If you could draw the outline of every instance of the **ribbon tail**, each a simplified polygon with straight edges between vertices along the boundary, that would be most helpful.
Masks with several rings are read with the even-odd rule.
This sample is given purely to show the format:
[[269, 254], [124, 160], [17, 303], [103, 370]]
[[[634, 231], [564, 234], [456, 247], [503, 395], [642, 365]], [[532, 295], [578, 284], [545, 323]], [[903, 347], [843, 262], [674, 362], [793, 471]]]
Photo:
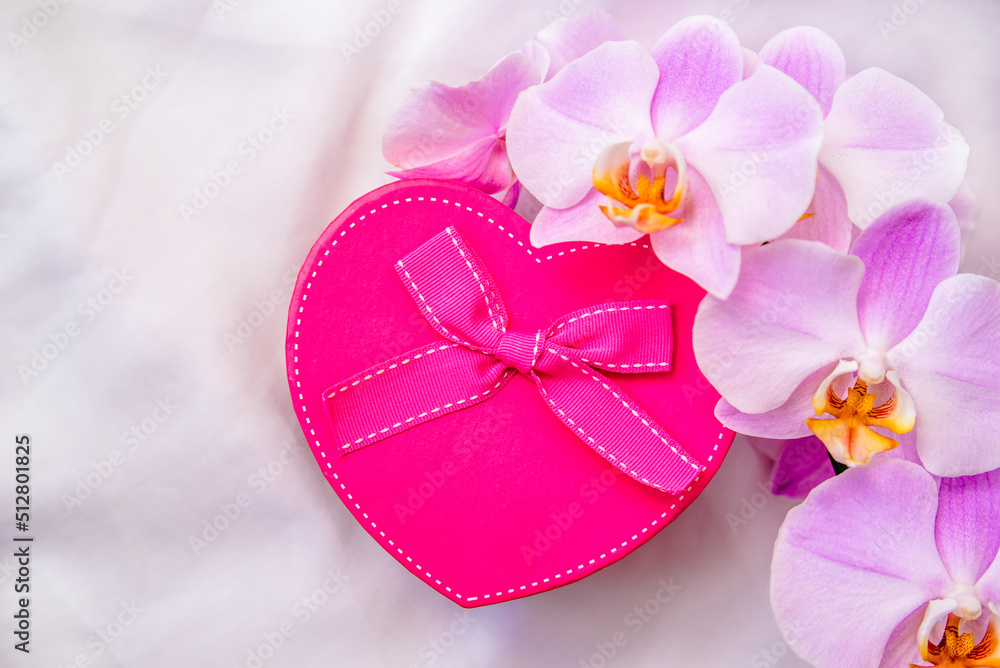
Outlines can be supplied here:
[[486, 400], [499, 391], [516, 371], [507, 368], [493, 357], [455, 343], [441, 342], [409, 352], [366, 370], [324, 391], [324, 403], [341, 455], [348, 454], [422, 423]]
[[536, 381], [545, 401], [557, 416], [592, 449], [630, 477], [644, 484], [672, 494], [684, 491], [704, 469], [703, 465], [687, 452], [616, 384], [579, 360], [552, 349], [542, 368], [536, 367]]

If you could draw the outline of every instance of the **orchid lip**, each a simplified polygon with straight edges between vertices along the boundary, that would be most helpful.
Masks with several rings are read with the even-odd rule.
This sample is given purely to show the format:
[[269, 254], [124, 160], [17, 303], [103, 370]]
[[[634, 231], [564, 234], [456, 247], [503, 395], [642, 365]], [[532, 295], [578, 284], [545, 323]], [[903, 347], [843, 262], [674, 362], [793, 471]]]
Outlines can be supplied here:
[[[881, 354], [868, 350], [856, 360], [840, 360], [834, 370], [822, 382], [813, 397], [813, 407], [818, 418], [806, 419], [807, 426], [827, 447], [834, 459], [848, 466], [865, 465], [873, 455], [898, 447], [898, 442], [875, 431], [871, 427], [882, 427], [899, 434], [912, 430], [915, 423], [915, 409], [911, 396], [901, 387], [896, 370], [887, 369]], [[879, 402], [887, 390], [891, 390], [891, 395], [883, 401]], [[823, 418], [828, 413], [832, 418]]]
[[[639, 146], [639, 173], [632, 185], [633, 160], [630, 142], [622, 142], [610, 145], [602, 151], [595, 162], [593, 170], [594, 188], [609, 198], [608, 204], [600, 206], [601, 211], [617, 227], [632, 227], [643, 233], [652, 233], [666, 229], [684, 220], [670, 215], [683, 204], [687, 188], [686, 163], [680, 151], [670, 143], [657, 139], [650, 139]], [[670, 168], [675, 170], [678, 178], [670, 201], [665, 198], [667, 174]], [[643, 171], [651, 172], [652, 179], [647, 175]]]
[[[918, 629], [917, 640], [922, 659], [934, 666], [958, 668], [994, 668], [1000, 666], [1000, 643], [994, 618], [989, 619], [985, 633], [977, 644], [973, 633], [961, 633], [961, 623], [978, 619], [981, 615], [984, 607], [974, 585], [959, 583], [942, 599], [937, 599], [929, 602], [923, 619]], [[930, 635], [934, 627], [946, 617], [946, 624], [941, 640], [937, 643], [931, 642]], [[996, 607], [992, 603], [987, 603], [988, 609], [996, 615]], [[921, 668], [912, 664], [911, 668]]]

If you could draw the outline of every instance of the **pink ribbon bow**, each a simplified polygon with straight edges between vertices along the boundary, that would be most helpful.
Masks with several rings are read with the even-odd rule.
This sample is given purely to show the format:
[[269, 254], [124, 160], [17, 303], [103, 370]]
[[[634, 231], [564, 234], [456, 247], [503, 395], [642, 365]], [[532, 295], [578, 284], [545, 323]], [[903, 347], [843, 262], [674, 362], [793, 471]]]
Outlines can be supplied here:
[[493, 280], [485, 266], [454, 228], [449, 227], [400, 260], [395, 268], [419, 308], [434, 329], [448, 341], [411, 351], [353, 376], [325, 392], [327, 411], [343, 454], [351, 453], [416, 425], [484, 401], [499, 391], [518, 372], [534, 380], [542, 397], [558, 418], [600, 455], [633, 478], [649, 486], [675, 494], [686, 488], [704, 468], [614, 383], [593, 367], [624, 374], [669, 371], [672, 343], [670, 304], [664, 301], [615, 302], [577, 311], [558, 319], [548, 329], [531, 332], [509, 331], [507, 313]]

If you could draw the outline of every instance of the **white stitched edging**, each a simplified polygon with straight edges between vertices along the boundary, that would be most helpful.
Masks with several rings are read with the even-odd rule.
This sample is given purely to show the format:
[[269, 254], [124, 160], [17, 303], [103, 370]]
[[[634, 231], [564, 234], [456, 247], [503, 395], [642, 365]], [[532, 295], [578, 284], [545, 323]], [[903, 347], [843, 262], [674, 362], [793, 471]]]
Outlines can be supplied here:
[[648, 310], [669, 308], [669, 305], [664, 304], [662, 305], [655, 305], [637, 306], [614, 308], [597, 309], [593, 311], [588, 311], [577, 317], [572, 318], [557, 325], [554, 329], [561, 329], [567, 324], [595, 315], [608, 312], [636, 310]]
[[[566, 325], [593, 315], [604, 313], [620, 311], [663, 309], [669, 308], [669, 305], [664, 304], [662, 305], [653, 305], [598, 309], [588, 312], [560, 323], [549, 330], [549, 337], [556, 330], [563, 328]], [[653, 367], [658, 366], [667, 367], [671, 366], [669, 362], [654, 362], [630, 364], [615, 364], [593, 361], [582, 357], [581, 360], [589, 365], [610, 368], [630, 368]]]
[[[577, 368], [587, 376], [597, 382], [617, 399], [645, 426], [658, 438], [685, 462], [694, 469], [700, 472], [704, 468], [691, 461], [683, 454], [681, 454], [673, 444], [665, 439], [648, 421], [639, 416], [639, 414], [633, 407], [598, 376], [590, 373], [585, 366], [578, 365], [566, 356], [553, 349], [548, 349], [548, 352], [558, 355], [565, 361], [569, 361], [573, 367]], [[634, 471], [630, 471], [631, 474], [638, 475]], [[589, 439], [592, 443], [594, 439]], [[607, 456], [611, 457], [610, 452]]]
[[[503, 384], [511, 377], [512, 373], [504, 373], [500, 380], [490, 389], [484, 391], [480, 394], [475, 394], [468, 398], [449, 403], [429, 410], [401, 421], [370, 434], [366, 437], [361, 437], [354, 441], [341, 446], [341, 449], [348, 449], [362, 442], [376, 437], [400, 426], [444, 409], [448, 409], [456, 405], [479, 399], [481, 395], [485, 396], [498, 388]], [[369, 379], [372, 376], [367, 376], [365, 380]], [[356, 385], [357, 381], [350, 386]], [[348, 388], [343, 387], [340, 391]]]
[[431, 308], [403, 264], [402, 259], [397, 262], [404, 273], [417, 296], [420, 300], [420, 305], [427, 313], [441, 328], [441, 330], [455, 341], [462, 343], [456, 335], [451, 333], [448, 329], [433, 313]]
[[[336, 392], [344, 392], [350, 388], [370, 379], [387, 371], [394, 369], [411, 362], [439, 351], [458, 346], [459, 344], [456, 343], [452, 344], [446, 344], [439, 346], [435, 345], [430, 348], [425, 350], [397, 363], [390, 364], [387, 366], [378, 368], [376, 371], [339, 388]], [[331, 392], [327, 397], [332, 398], [337, 393]], [[297, 356], [295, 360], [297, 363]]]
[[[409, 563], [413, 563], [416, 569], [430, 581], [444, 587], [444, 590], [459, 600], [474, 602], [481, 598], [485, 600], [493, 597], [500, 597], [502, 592], [465, 597], [460, 593], [455, 592], [450, 586], [443, 585], [440, 579], [436, 579], [419, 564], [414, 563], [411, 557], [405, 555], [402, 549], [397, 547], [394, 542], [381, 530], [376, 525], [361, 508], [359, 504], [353, 503], [356, 508], [375, 531]], [[670, 512], [676, 509], [678, 503], [682, 502], [685, 496], [701, 478], [700, 473], [670, 507], [641, 531], [643, 535], [650, 529], [658, 525], [662, 519], [666, 519]], [[515, 239], [513, 234], [504, 230], [503, 226], [486, 216], [481, 212], [476, 211], [477, 216], [485, 218], [504, 232], [540, 264], [542, 260], [535, 256], [530, 248], [525, 248], [523, 242]], [[345, 229], [339, 230], [339, 237], [344, 237], [349, 229], [353, 229], [358, 221], [364, 220], [366, 216], [376, 214], [378, 209], [373, 208], [366, 214], [362, 214], [357, 221], [350, 222]], [[546, 584], [555, 579], [561, 578], [561, 572], [531, 583], [530, 587], [535, 588], [542, 584]], [[603, 561], [610, 555], [617, 553], [619, 547], [614, 547], [595, 558], [588, 561], [591, 566], [598, 560]], [[340, 481], [336, 472], [328, 471], [348, 497], [352, 499], [344, 484]], [[322, 457], [326, 459], [326, 452], [321, 442], [317, 439], [315, 443]], [[725, 436], [725, 431], [720, 431], [713, 451], [718, 451], [719, 444]], [[301, 315], [297, 320], [294, 332], [295, 337], [299, 336], [298, 329], [303, 321]], [[300, 375], [298, 366], [297, 357], [293, 363], [293, 370], [296, 377]], [[601, 244], [589, 244], [582, 246], [579, 250], [601, 247]], [[428, 199], [433, 202], [437, 201], [435, 197], [426, 198], [418, 195], [417, 201], [424, 201]], [[311, 288], [307, 287], [302, 293], [302, 301], [306, 300], [306, 292]], [[304, 414], [307, 410], [305, 404], [301, 403], [299, 407]], [[581, 564], [574, 570], [579, 571], [585, 569], [585, 564]], [[331, 247], [336, 246], [338, 239], [334, 238], [331, 242]], [[525, 590], [529, 585], [519, 585], [519, 590]], [[299, 310], [300, 314], [304, 313], [304, 305], [300, 305]], [[323, 259], [317, 261], [317, 267], [322, 267]], [[301, 389], [301, 381], [296, 380], [296, 387]], [[331, 249], [325, 249], [324, 257], [329, 255]], [[412, 202], [413, 198], [407, 197], [404, 201], [408, 203]], [[623, 541], [621, 546], [626, 547], [630, 541]], [[576, 252], [578, 248], [572, 248], [567, 252]], [[332, 465], [327, 461], [327, 468], [332, 470]], [[632, 541], [636, 540], [639, 534], [632, 537]], [[634, 246], [640, 245], [634, 242], [628, 245]], [[649, 248], [648, 244], [640, 244], [645, 248]], [[566, 574], [572, 573], [574, 569], [569, 569]], [[514, 589], [510, 588], [507, 593], [513, 593]], [[551, 260], [554, 256], [548, 256], [546, 260]], [[400, 204], [399, 199], [392, 204]], [[709, 457], [707, 461], [711, 461], [714, 455]], [[565, 255], [561, 251], [558, 256]], [[388, 205], [382, 205], [383, 210]], [[446, 199], [441, 203], [448, 203]], [[466, 207], [470, 212], [472, 208]], [[460, 206], [458, 202], [454, 205]]]
[[454, 228], [449, 226], [445, 230], [478, 284], [481, 290], [487, 309], [490, 320], [495, 329], [500, 330], [506, 329], [499, 324], [497, 324], [489, 297], [490, 290], [488, 291], [483, 281], [474, 268], [459, 242], [454, 233]]

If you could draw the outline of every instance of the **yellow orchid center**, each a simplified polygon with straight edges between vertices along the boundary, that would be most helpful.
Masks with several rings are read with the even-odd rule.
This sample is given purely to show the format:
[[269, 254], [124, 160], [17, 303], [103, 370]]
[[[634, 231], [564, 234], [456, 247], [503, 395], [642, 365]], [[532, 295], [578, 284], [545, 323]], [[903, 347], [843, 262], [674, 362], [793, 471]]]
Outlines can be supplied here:
[[814, 398], [814, 409], [818, 417], [828, 413], [832, 418], [806, 418], [806, 425], [826, 446], [835, 459], [848, 466], [866, 465], [872, 455], [898, 447], [898, 442], [874, 431], [871, 427], [883, 427], [900, 434], [910, 431], [914, 425], [914, 411], [908, 394], [897, 386], [888, 400], [876, 406], [877, 395], [869, 392], [869, 384], [860, 376], [867, 376], [862, 366], [862, 372], [844, 399], [838, 396], [830, 379], [823, 384]]
[[[960, 633], [961, 618], [953, 613], [949, 613], [944, 633], [940, 642], [936, 644], [928, 640], [925, 647], [921, 647], [921, 657], [932, 666], [943, 668], [1000, 668], [1000, 641], [992, 618], [983, 637], [977, 644], [973, 633]], [[927, 668], [929, 667], [910, 664], [910, 668]]]
[[[636, 177], [634, 187], [632, 180], [632, 161], [629, 142], [614, 144], [605, 149], [598, 157], [593, 170], [594, 188], [612, 200], [606, 205], [600, 205], [600, 209], [609, 220], [618, 227], [632, 227], [646, 234], [666, 229], [684, 220], [670, 215], [682, 204], [687, 187], [686, 164], [680, 152], [671, 144], [655, 139], [644, 143], [640, 152], [640, 171], [648, 171], [649, 175], [640, 172]], [[676, 174], [676, 182], [671, 199], [665, 199], [668, 171], [672, 168]]]

